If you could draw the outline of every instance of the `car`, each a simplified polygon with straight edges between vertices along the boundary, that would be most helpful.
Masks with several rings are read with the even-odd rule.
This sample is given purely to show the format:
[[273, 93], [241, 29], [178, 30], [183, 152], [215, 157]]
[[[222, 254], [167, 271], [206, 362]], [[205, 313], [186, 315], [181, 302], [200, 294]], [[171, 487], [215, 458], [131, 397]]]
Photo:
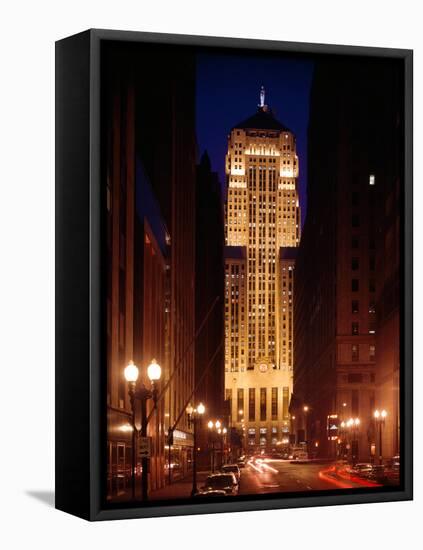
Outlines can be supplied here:
[[240, 469], [238, 465], [236, 464], [226, 464], [221, 467], [221, 472], [224, 473], [232, 472], [235, 476], [237, 480], [238, 485], [239, 484], [241, 475]]
[[358, 463], [351, 467], [350, 472], [354, 474], [362, 477], [366, 477], [371, 473], [373, 466], [371, 463]]
[[217, 497], [223, 497], [227, 496], [227, 494], [225, 490], [205, 490], [199, 492], [194, 495], [194, 498], [198, 498]]
[[293, 458], [296, 460], [307, 460], [308, 458], [308, 453], [305, 451], [297, 451], [293, 454]]
[[366, 475], [366, 478], [372, 481], [374, 481], [378, 483], [384, 483], [387, 481], [387, 477], [385, 471], [385, 466], [383, 465], [372, 465], [371, 471]]
[[239, 459], [237, 462], [237, 464], [240, 469], [245, 468], [246, 464], [244, 459]]
[[238, 484], [235, 475], [231, 472], [227, 473], [221, 473], [209, 475], [206, 480], [201, 492], [209, 491], [222, 490], [228, 495], [238, 495]]
[[397, 455], [388, 460], [386, 462], [387, 467], [391, 470], [400, 470], [400, 457], [401, 456]]

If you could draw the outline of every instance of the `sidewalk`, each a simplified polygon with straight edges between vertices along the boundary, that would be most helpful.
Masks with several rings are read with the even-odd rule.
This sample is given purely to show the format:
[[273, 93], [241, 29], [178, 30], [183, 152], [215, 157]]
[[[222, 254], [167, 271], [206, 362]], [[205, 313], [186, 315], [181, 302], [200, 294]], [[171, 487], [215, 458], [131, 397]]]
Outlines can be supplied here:
[[[190, 475], [183, 479], [177, 481], [160, 489], [151, 492], [149, 496], [149, 500], [163, 500], [181, 498], [189, 498], [191, 495], [193, 481], [191, 473]], [[197, 488], [200, 490], [210, 472], [208, 471], [197, 472]]]

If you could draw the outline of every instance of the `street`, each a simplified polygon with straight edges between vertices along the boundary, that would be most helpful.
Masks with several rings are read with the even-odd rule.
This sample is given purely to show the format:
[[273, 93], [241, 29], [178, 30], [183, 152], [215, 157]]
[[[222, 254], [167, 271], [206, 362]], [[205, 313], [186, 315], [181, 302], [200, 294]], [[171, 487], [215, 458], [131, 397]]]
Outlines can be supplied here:
[[[248, 461], [241, 471], [241, 477], [239, 489], [239, 495], [250, 495], [271, 493], [304, 492], [323, 490], [343, 489], [369, 487], [377, 487], [378, 484], [350, 475], [345, 467], [334, 462], [325, 463], [301, 462], [294, 462], [276, 459], [266, 459], [261, 462]], [[177, 498], [190, 498], [193, 478], [189, 477], [151, 493], [150, 500], [163, 500]], [[201, 472], [198, 476], [198, 488], [201, 489], [209, 472]]]
[[331, 464], [293, 463], [289, 461], [267, 459], [266, 462], [258, 463], [248, 462], [246, 466], [242, 471], [240, 487], [240, 494], [305, 491], [332, 489], [339, 488], [339, 481], [326, 474], [320, 474], [320, 472], [325, 472], [335, 465]]

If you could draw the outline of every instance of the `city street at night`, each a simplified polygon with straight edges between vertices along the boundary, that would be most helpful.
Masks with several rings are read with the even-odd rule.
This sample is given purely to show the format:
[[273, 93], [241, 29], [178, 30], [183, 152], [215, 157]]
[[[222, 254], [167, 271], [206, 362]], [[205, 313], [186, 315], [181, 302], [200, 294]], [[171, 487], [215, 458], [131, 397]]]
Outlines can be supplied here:
[[240, 484], [240, 494], [307, 491], [316, 490], [334, 489], [338, 488], [336, 477], [332, 482], [330, 477], [323, 479], [319, 476], [319, 472], [328, 470], [334, 464], [298, 464], [283, 460], [273, 460], [269, 459], [269, 461], [258, 463], [249, 462], [242, 472], [242, 480]]
[[[162, 500], [293, 493], [358, 489], [400, 484], [400, 380], [399, 219], [401, 151], [399, 75], [397, 67], [357, 62], [336, 65], [325, 59], [226, 55], [178, 49], [154, 51], [144, 58], [143, 46], [132, 49], [121, 43], [105, 61], [105, 78], [110, 82], [105, 99], [104, 124], [107, 147], [105, 217], [107, 221], [106, 301], [107, 305], [107, 433], [105, 490], [107, 502]], [[155, 82], [157, 112], [151, 109], [151, 94], [146, 82]], [[379, 100], [382, 89], [393, 90], [384, 103]], [[251, 78], [233, 78], [234, 70]], [[374, 140], [375, 127], [381, 130], [380, 140]], [[139, 58], [146, 59], [140, 73]]]
[[[335, 462], [305, 462], [266, 458], [262, 461], [249, 460], [241, 471], [241, 476], [238, 495], [243, 496], [258, 494], [304, 492], [312, 491], [371, 487], [378, 487], [379, 485], [368, 480], [350, 474], [346, 465]], [[193, 480], [189, 477], [150, 494], [152, 500], [163, 500], [177, 498], [190, 498]], [[198, 476], [198, 488], [200, 492], [207, 477], [212, 472], [200, 472]]]

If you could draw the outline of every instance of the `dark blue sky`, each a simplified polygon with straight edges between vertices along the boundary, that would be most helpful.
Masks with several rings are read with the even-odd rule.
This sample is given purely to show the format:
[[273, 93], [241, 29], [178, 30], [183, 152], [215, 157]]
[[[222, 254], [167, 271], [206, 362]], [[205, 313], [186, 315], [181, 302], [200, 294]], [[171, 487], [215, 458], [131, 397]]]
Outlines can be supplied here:
[[301, 59], [274, 57], [250, 54], [246, 55], [220, 54], [199, 54], [197, 64], [197, 133], [200, 155], [207, 149], [211, 160], [213, 170], [218, 172], [222, 185], [225, 183], [224, 162], [227, 146], [227, 136], [232, 127], [256, 112], [259, 101], [260, 86], [264, 85], [266, 92], [266, 104], [271, 107], [277, 119], [293, 131], [297, 139], [297, 153], [299, 157], [300, 173], [299, 183], [302, 214], [302, 222], [304, 223], [306, 208], [307, 161], [307, 133], [309, 110], [309, 95], [313, 71], [313, 62]]

